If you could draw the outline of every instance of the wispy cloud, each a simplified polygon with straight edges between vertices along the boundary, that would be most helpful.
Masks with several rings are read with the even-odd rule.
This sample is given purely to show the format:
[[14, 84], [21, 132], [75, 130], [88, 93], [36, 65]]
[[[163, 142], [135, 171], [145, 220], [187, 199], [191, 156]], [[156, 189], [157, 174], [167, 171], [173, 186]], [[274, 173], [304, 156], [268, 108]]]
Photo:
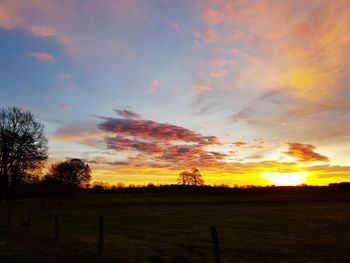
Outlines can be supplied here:
[[216, 42], [219, 40], [219, 36], [217, 32], [211, 29], [206, 32], [205, 33], [203, 37], [203, 41], [208, 44]]
[[159, 87], [161, 83], [162, 82], [158, 79], [155, 79], [151, 81], [149, 86], [147, 87], [146, 92], [147, 93], [150, 95], [155, 95], [153, 94], [157, 93]]
[[60, 108], [64, 110], [68, 110], [71, 109], [71, 105], [70, 105], [66, 103], [63, 103], [59, 105]]
[[221, 78], [225, 76], [227, 72], [226, 70], [222, 69], [214, 71], [213, 71], [209, 73], [209, 76], [213, 78]]
[[[110, 28], [116, 29], [120, 25], [133, 27], [135, 25], [141, 25], [146, 21], [147, 13], [150, 7], [144, 2], [140, 2], [135, 0], [123, 1], [119, 0], [113, 1], [107, 0], [102, 3], [96, 0], [88, 1], [55, 1], [3, 0], [0, 4], [0, 29], [17, 29], [25, 31], [35, 36], [45, 38], [49, 37], [61, 44], [70, 55], [78, 57], [98, 56], [130, 56], [132, 52], [126, 43], [116, 34], [108, 34]], [[99, 16], [99, 19], [92, 19]]]
[[206, 92], [211, 90], [211, 88], [207, 85], [196, 85], [194, 86], [193, 86], [192, 90], [197, 93], [201, 93]]
[[56, 59], [53, 56], [45, 52], [28, 52], [28, 55], [36, 59], [49, 62], [52, 62]]
[[141, 119], [142, 117], [141, 115], [134, 112], [130, 110], [125, 109], [121, 110], [123, 109], [118, 109], [114, 111], [121, 117], [125, 119]]
[[223, 16], [222, 12], [219, 11], [213, 8], [209, 7], [205, 9], [204, 13], [204, 17], [207, 23], [210, 24], [216, 24], [224, 22], [225, 18]]

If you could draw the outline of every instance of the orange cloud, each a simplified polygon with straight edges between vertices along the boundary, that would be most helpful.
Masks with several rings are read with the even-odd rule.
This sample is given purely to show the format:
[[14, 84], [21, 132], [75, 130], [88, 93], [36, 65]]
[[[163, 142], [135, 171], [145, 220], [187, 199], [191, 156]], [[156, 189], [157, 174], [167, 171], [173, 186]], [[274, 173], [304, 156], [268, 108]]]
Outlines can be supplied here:
[[289, 147], [287, 154], [291, 156], [296, 158], [298, 161], [303, 162], [325, 162], [329, 161], [329, 158], [315, 152], [314, 151], [316, 147], [310, 144], [292, 143], [288, 143]]
[[193, 90], [196, 92], [205, 92], [210, 90], [210, 87], [206, 85], [197, 85], [193, 87]]
[[217, 22], [224, 23], [215, 25], [215, 31], [203, 31], [205, 43], [214, 43], [220, 36], [220, 44], [226, 47], [228, 53], [237, 57], [237, 45], [245, 47], [240, 52], [240, 74], [230, 86], [250, 86], [267, 89], [280, 89], [291, 93], [302, 100], [315, 101], [320, 101], [327, 97], [335, 97], [344, 87], [344, 78], [349, 58], [349, 54], [345, 47], [349, 45], [350, 39], [348, 32], [350, 25], [350, 19], [348, 12], [350, 5], [349, 1], [344, 0], [334, 1], [318, 1], [314, 5], [310, 5], [309, 1], [301, 0], [287, 0], [282, 2], [265, 0], [259, 1], [227, 1], [218, 2], [206, 1], [199, 4], [199, 12], [209, 28]]
[[52, 62], [56, 59], [53, 56], [45, 52], [29, 52], [28, 55], [39, 60], [50, 62]]
[[216, 24], [220, 23], [224, 21], [224, 17], [223, 17], [221, 12], [216, 10], [217, 9], [211, 8], [206, 8], [205, 12], [204, 13], [204, 19], [205, 19], [207, 23], [212, 24]]

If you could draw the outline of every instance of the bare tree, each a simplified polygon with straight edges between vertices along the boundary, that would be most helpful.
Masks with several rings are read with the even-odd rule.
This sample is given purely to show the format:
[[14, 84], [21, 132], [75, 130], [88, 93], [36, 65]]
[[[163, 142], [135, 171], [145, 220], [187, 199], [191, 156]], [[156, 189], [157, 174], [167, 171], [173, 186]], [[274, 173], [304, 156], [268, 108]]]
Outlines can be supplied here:
[[202, 176], [197, 168], [192, 168], [191, 172], [187, 171], [181, 172], [177, 180], [179, 185], [187, 185], [198, 186], [202, 186], [204, 185], [204, 181], [202, 177]]
[[89, 166], [79, 159], [73, 159], [66, 161], [62, 162], [52, 165], [46, 178], [46, 179], [53, 180], [60, 184], [61, 184], [70, 188], [77, 188], [81, 187], [85, 184], [89, 183], [91, 179], [91, 170]]
[[1, 186], [0, 203], [6, 197], [7, 202], [11, 202], [13, 190], [13, 187], [25, 177], [30, 176], [36, 170], [42, 168], [48, 157], [48, 153], [47, 139], [44, 133], [44, 127], [40, 122], [36, 121], [33, 115], [30, 111], [24, 111], [16, 107], [0, 108], [0, 188]]

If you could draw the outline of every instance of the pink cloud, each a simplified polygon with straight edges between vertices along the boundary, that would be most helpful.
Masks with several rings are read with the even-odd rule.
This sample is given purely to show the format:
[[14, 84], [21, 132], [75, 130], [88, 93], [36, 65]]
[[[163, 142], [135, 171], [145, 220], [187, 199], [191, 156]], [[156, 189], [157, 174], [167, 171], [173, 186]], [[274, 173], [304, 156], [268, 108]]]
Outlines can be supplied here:
[[204, 136], [186, 128], [166, 123], [160, 123], [150, 120], [129, 119], [119, 118], [103, 118], [104, 121], [97, 126], [102, 130], [124, 136], [138, 137], [141, 139], [146, 139], [150, 140], [170, 142], [181, 141], [188, 142], [197, 143], [201, 145], [215, 145], [219, 144], [218, 138], [214, 136]]
[[187, 167], [196, 166], [207, 167], [214, 166], [216, 167], [222, 165], [221, 161], [226, 157], [226, 154], [208, 150], [207, 151], [206, 147], [221, 144], [216, 136], [204, 136], [186, 128], [166, 123], [161, 123], [149, 120], [126, 119], [108, 118], [102, 118], [105, 120], [97, 126], [104, 132], [108, 132], [116, 135], [104, 137], [108, 149], [119, 152], [132, 150], [137, 152], [136, 157], [128, 157], [131, 164], [136, 165], [147, 164], [147, 166], [152, 166], [152, 162], [165, 167]]
[[213, 67], [224, 67], [226, 65], [227, 61], [224, 59], [214, 59], [210, 61], [210, 65]]
[[52, 62], [56, 59], [53, 56], [45, 52], [29, 52], [28, 55], [39, 60], [50, 62]]
[[46, 26], [32, 26], [30, 29], [30, 31], [33, 35], [43, 37], [51, 37], [55, 36], [56, 32], [51, 28]]
[[71, 109], [71, 105], [64, 103], [63, 103], [59, 105], [60, 108], [64, 110], [68, 110]]
[[207, 8], [204, 13], [204, 18], [207, 23], [211, 24], [215, 24], [222, 23], [224, 20], [224, 16], [223, 18], [222, 12], [219, 11], [213, 8]]
[[161, 82], [159, 79], [154, 79], [156, 80], [152, 80], [150, 83], [150, 86], [147, 88], [146, 93], [150, 95], [151, 95], [155, 94], [158, 90], [159, 86]]
[[197, 85], [193, 87], [193, 90], [197, 92], [205, 92], [210, 90], [211, 88], [209, 86], [205, 85]]
[[151, 5], [136, 0], [120, 1], [112, 1], [108, 0], [102, 2], [97, 0], [85, 1], [50, 1], [10, 0], [0, 1], [0, 29], [12, 30], [14, 29], [24, 31], [39, 37], [51, 37], [58, 43], [63, 46], [67, 53], [71, 55], [79, 58], [96, 55], [132, 57], [133, 53], [129, 47], [118, 34], [109, 34], [109, 28], [111, 24], [122, 27], [127, 26], [133, 27], [138, 26], [142, 26], [148, 21]]
[[235, 57], [236, 56], [240, 53], [240, 50], [236, 48], [232, 48], [230, 52], [231, 55]]
[[217, 70], [209, 73], [209, 76], [213, 78], [220, 78], [225, 76], [227, 72], [226, 70], [222, 69], [218, 70]]
[[205, 43], [208, 43], [206, 44], [217, 42], [219, 38], [218, 33], [213, 30], [208, 30], [205, 34], [203, 39]]

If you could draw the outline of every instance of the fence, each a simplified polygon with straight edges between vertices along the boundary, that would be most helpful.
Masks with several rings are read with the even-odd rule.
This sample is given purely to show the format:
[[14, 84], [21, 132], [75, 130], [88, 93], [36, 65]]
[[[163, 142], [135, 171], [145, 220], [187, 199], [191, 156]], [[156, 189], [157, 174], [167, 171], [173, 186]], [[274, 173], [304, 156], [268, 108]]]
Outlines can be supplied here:
[[[98, 216], [96, 226], [97, 238], [96, 242], [97, 246], [97, 252], [100, 256], [104, 254], [105, 228], [105, 217], [101, 215], [102, 216]], [[212, 242], [214, 263], [221, 263], [219, 240], [217, 230], [215, 225], [210, 225], [209, 229], [210, 231]], [[59, 243], [60, 231], [61, 231], [60, 224], [60, 218], [58, 214], [54, 214], [52, 218], [53, 218], [52, 223], [52, 239]], [[32, 225], [36, 223], [32, 219], [32, 211], [28, 211], [24, 221], [20, 223], [20, 227], [21, 226], [25, 232], [29, 232]], [[8, 207], [4, 227], [9, 228], [13, 228], [14, 215], [12, 207]]]

